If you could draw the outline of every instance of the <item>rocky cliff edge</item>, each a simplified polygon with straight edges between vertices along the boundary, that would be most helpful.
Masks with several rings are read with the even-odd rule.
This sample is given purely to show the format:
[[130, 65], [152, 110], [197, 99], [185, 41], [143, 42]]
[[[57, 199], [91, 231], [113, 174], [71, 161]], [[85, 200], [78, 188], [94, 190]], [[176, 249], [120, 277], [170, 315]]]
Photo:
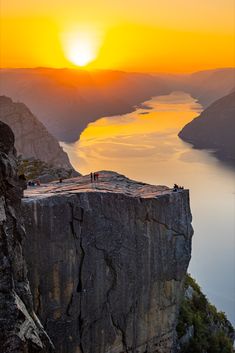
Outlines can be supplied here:
[[0, 353], [22, 353], [51, 352], [52, 346], [50, 341], [33, 309], [33, 303], [27, 275], [25, 262], [22, 253], [22, 248], [21, 243], [24, 236], [24, 229], [21, 222], [21, 199], [24, 187], [18, 178], [16, 164], [16, 152], [14, 148], [14, 136], [10, 128], [5, 124], [0, 121]]
[[191, 245], [192, 229], [188, 190], [174, 191], [164, 186], [153, 186], [132, 181], [116, 173], [102, 171], [99, 182], [91, 183], [89, 175], [68, 180], [61, 184], [55, 183], [26, 190], [23, 202], [23, 209], [27, 236], [23, 246], [28, 265], [30, 282], [33, 294], [35, 310], [55, 345], [57, 353], [171, 353], [175, 350], [176, 328], [180, 300], [183, 293], [183, 283], [191, 255]]

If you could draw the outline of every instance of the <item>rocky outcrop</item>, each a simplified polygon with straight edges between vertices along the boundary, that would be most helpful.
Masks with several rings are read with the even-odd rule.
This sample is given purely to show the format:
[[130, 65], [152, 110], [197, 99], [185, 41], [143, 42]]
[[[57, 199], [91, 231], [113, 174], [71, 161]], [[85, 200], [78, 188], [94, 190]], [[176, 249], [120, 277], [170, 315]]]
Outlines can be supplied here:
[[184, 127], [179, 134], [179, 137], [188, 142], [192, 143], [197, 148], [202, 148], [213, 149], [218, 157], [223, 160], [226, 160], [235, 164], [235, 142], [234, 138], [235, 124], [235, 92], [234, 92], [218, 100], [202, 112], [200, 116], [196, 118]]
[[4, 96], [0, 96], [0, 120], [9, 125], [13, 131], [15, 136], [15, 145], [18, 154], [22, 156], [24, 159], [33, 158], [47, 163], [48, 164], [58, 168], [63, 168], [67, 170], [72, 170], [73, 168], [70, 163], [67, 155], [60, 146], [58, 142], [46, 129], [23, 103], [15, 103], [9, 98]]
[[23, 247], [29, 268], [29, 275], [36, 311], [56, 347], [56, 353], [172, 353], [175, 345], [175, 330], [183, 284], [191, 253], [191, 244], [192, 230], [188, 190], [174, 191], [162, 186], [152, 186], [132, 181], [118, 174], [109, 172], [101, 172], [99, 182], [91, 184], [89, 176], [72, 179], [61, 184], [53, 183], [47, 186], [27, 190], [23, 202], [24, 216], [27, 236]]
[[47, 353], [51, 351], [52, 345], [33, 309], [33, 303], [28, 281], [24, 259], [22, 255], [22, 250], [21, 243], [24, 236], [24, 230], [21, 223], [21, 215], [20, 213], [21, 199], [23, 192], [24, 183], [17, 178], [16, 155], [14, 147], [14, 136], [10, 128], [5, 124], [0, 121], [0, 353], [37, 353], [35, 352]]
[[81, 174], [77, 172], [73, 169], [69, 169], [54, 167], [53, 166], [41, 161], [42, 160], [37, 160], [33, 158], [28, 159], [24, 159], [18, 158], [18, 171], [19, 175], [24, 175], [28, 181], [34, 181], [38, 180], [42, 183], [46, 183], [57, 180], [62, 179], [66, 179], [78, 176]]
[[178, 340], [177, 353], [199, 353], [203, 352], [208, 353], [222, 353], [220, 352], [234, 353], [233, 345], [235, 337], [235, 331], [232, 325], [228, 320], [224, 312], [218, 312], [216, 308], [212, 305], [211, 305], [206, 297], [202, 292], [199, 286], [191, 276], [187, 275], [184, 286], [184, 296], [181, 304], [177, 328]]

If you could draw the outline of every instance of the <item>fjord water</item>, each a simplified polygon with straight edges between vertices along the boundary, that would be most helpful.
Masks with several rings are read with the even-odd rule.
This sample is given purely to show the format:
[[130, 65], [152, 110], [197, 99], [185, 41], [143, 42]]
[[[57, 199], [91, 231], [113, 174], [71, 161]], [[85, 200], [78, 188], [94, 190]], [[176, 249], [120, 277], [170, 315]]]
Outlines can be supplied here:
[[62, 144], [68, 154], [73, 165], [83, 174], [99, 170], [114, 170], [131, 178], [149, 183], [171, 186], [176, 183], [190, 189], [191, 208], [193, 216], [193, 223], [194, 231], [192, 259], [188, 270], [196, 279], [211, 302], [220, 310], [225, 311], [230, 320], [235, 324], [235, 279], [234, 275], [235, 263], [235, 169], [227, 166], [215, 158], [210, 151], [202, 151], [193, 149], [191, 145], [182, 141], [177, 135], [183, 126], [197, 116], [202, 107], [189, 94], [182, 92], [174, 92], [169, 95], [155, 97], [136, 108], [134, 112], [125, 115], [102, 118], [88, 125], [81, 135], [79, 141], [72, 145]]

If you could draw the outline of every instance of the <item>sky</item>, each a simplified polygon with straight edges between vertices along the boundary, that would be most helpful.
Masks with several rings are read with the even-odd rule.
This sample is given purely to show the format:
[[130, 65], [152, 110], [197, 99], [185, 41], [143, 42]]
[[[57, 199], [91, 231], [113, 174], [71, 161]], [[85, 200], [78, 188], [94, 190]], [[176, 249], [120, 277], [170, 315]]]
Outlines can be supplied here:
[[99, 0], [20, 0], [0, 0], [1, 27], [0, 42], [0, 67], [31, 67], [44, 66], [57, 68], [83, 66], [88, 69], [116, 69], [129, 71], [152, 72], [191, 72], [210, 68], [235, 66], [235, 0]]

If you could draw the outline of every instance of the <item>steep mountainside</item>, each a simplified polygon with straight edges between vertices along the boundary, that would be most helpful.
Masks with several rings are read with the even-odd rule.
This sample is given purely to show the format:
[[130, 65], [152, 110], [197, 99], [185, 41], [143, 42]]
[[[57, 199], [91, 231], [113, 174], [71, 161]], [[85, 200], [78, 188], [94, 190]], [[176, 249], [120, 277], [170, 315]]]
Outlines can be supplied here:
[[4, 96], [0, 96], [0, 120], [9, 125], [13, 131], [15, 136], [15, 144], [18, 154], [25, 158], [34, 158], [45, 162], [59, 168], [59, 167], [67, 169], [73, 169], [70, 163], [67, 155], [60, 146], [56, 139], [50, 134], [48, 132], [41, 122], [39, 122], [35, 116], [31, 112], [24, 103], [15, 103], [9, 98]]
[[30, 281], [34, 298], [35, 309], [56, 347], [56, 353], [119, 353], [123, 352], [150, 353], [173, 353], [176, 335], [175, 330], [183, 283], [191, 255], [191, 244], [192, 230], [188, 190], [176, 192], [162, 186], [152, 186], [135, 182], [115, 173], [109, 172], [100, 172], [100, 181], [91, 185], [89, 176], [72, 179], [59, 186], [55, 183], [46, 187], [27, 190], [23, 201], [25, 223], [27, 235], [24, 249], [29, 268]]
[[214, 306], [210, 304], [208, 300], [201, 290], [199, 286], [191, 276], [187, 274], [184, 286], [184, 297], [181, 305], [177, 327], [178, 341], [177, 353], [234, 353], [233, 344], [235, 336], [235, 331], [223, 312], [218, 312]]
[[10, 128], [5, 124], [0, 121], [0, 353], [49, 353], [52, 349], [51, 343], [36, 315], [33, 309], [33, 303], [28, 281], [25, 263], [22, 253], [22, 248], [21, 243], [24, 236], [24, 231], [21, 221], [21, 200], [24, 185], [21, 184], [17, 176], [16, 161], [16, 155], [14, 147], [14, 136]]
[[191, 122], [185, 126], [179, 134], [182, 139], [193, 144], [197, 148], [210, 148], [215, 149], [217, 156], [221, 158], [235, 163], [235, 140], [234, 136], [235, 126], [235, 92], [234, 92], [218, 100], [202, 112], [199, 117], [196, 118]]

